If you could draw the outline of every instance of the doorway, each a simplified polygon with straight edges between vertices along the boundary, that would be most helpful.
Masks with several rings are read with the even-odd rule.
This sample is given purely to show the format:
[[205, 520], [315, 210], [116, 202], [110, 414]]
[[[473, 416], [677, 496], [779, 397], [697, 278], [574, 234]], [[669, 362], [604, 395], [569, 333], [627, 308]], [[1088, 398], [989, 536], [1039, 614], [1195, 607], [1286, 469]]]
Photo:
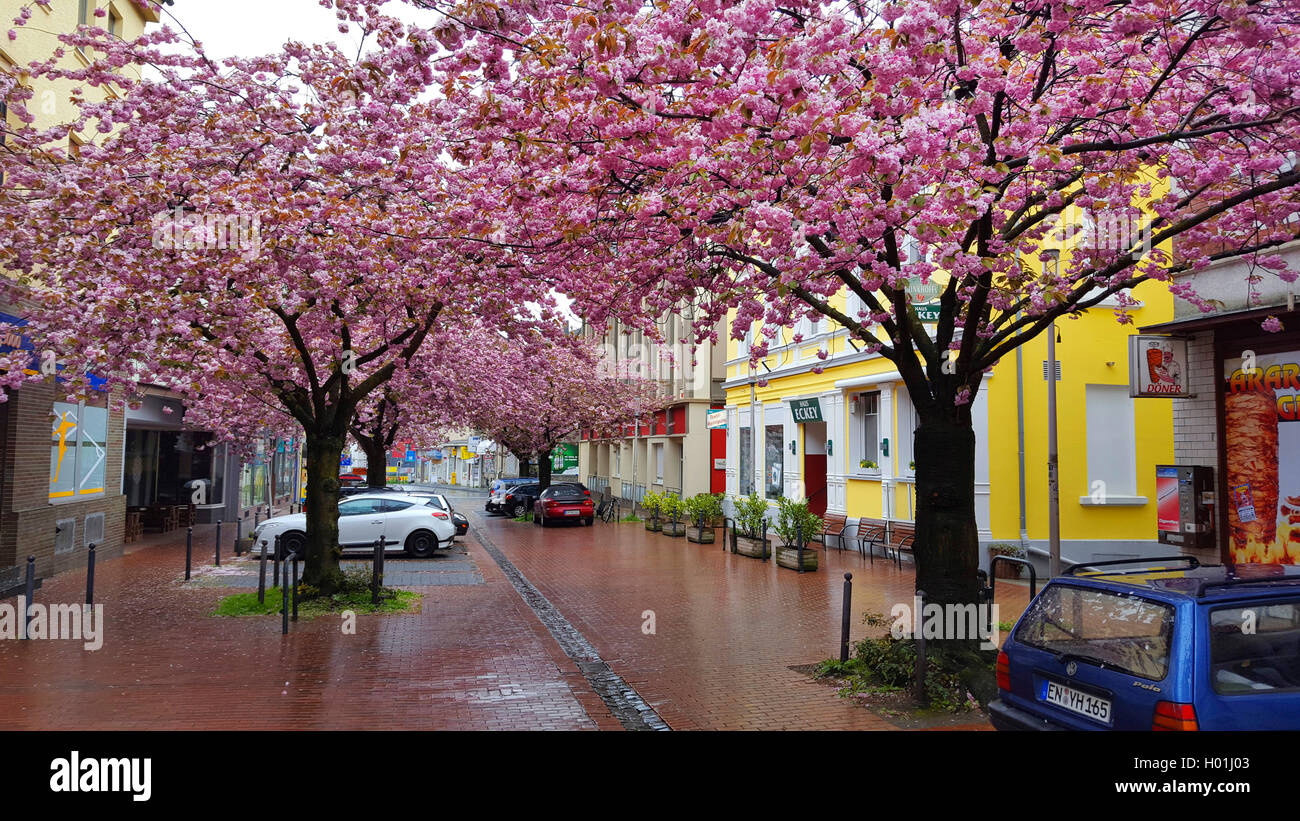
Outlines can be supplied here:
[[826, 426], [824, 422], [804, 423], [804, 456], [803, 473], [805, 485], [805, 494], [810, 512], [823, 517], [827, 507], [827, 475]]

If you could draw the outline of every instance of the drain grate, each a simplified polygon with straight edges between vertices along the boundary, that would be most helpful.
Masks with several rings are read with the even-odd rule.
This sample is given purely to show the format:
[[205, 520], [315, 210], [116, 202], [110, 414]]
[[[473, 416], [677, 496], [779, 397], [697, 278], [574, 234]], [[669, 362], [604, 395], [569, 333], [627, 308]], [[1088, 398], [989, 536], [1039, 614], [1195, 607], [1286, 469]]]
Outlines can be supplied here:
[[647, 730], [666, 731], [671, 729], [645, 700], [603, 661], [594, 647], [563, 615], [513, 564], [486, 536], [481, 529], [476, 527], [475, 534], [479, 542], [503, 571], [513, 586], [568, 656], [572, 659], [592, 688], [602, 700], [615, 718], [628, 730]]

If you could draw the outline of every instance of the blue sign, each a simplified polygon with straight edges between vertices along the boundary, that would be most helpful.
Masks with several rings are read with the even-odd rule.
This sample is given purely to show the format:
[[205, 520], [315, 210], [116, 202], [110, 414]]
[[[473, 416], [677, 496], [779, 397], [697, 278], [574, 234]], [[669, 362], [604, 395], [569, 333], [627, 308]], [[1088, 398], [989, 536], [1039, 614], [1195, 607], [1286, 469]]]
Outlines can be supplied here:
[[[40, 366], [36, 360], [34, 344], [29, 336], [20, 332], [17, 328], [27, 325], [27, 320], [0, 311], [0, 323], [16, 326], [0, 334], [0, 354], [7, 354], [17, 350], [32, 351], [33, 357], [26, 368], [34, 370]], [[107, 386], [106, 380], [93, 374], [87, 374], [89, 386], [92, 390], [101, 391], [105, 390]], [[62, 370], [64, 366], [57, 363], [56, 370]]]
[[341, 457], [341, 467], [352, 467], [352, 459], [349, 455], [345, 455]]
[[406, 450], [405, 453], [404, 461], [409, 462], [413, 462], [417, 461], [416, 451], [412, 450]]

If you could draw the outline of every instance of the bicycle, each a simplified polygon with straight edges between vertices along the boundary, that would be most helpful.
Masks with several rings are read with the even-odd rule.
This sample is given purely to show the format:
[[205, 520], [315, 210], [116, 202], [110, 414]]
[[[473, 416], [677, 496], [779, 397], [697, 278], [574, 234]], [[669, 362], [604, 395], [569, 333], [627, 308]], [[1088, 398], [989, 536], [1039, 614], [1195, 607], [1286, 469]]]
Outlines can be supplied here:
[[603, 522], [609, 523], [615, 520], [618, 514], [618, 506], [613, 498], [608, 498], [602, 501], [597, 511], [597, 514]]

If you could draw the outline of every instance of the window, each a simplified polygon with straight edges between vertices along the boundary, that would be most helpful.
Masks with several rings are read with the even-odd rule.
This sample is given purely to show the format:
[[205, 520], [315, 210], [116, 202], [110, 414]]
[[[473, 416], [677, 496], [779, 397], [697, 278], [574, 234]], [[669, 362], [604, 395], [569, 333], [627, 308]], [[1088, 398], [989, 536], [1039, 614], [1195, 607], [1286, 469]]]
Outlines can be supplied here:
[[382, 513], [387, 513], [400, 511], [412, 507], [414, 503], [391, 499], [382, 499], [377, 502], [376, 511]]
[[1134, 406], [1126, 385], [1086, 385], [1086, 414], [1087, 486], [1084, 498], [1096, 498], [1117, 501], [1124, 496], [1131, 500], [1136, 492], [1136, 475]]
[[49, 499], [55, 501], [102, 494], [105, 489], [105, 471], [108, 418], [107, 408], [60, 402], [53, 403]]
[[1300, 667], [1296, 663], [1294, 649], [1300, 630], [1300, 602], [1264, 603], [1239, 607], [1214, 609], [1210, 615], [1210, 649], [1214, 691], [1226, 695], [1272, 691], [1300, 691]]
[[743, 426], [739, 429], [739, 475], [738, 480], [739, 494], [743, 496], [749, 496], [755, 493], [754, 482], [754, 466], [753, 462], [754, 448], [753, 433], [747, 418], [741, 421]]
[[777, 499], [783, 496], [784, 425], [780, 424], [768, 424], [765, 429], [765, 494], [768, 499]]
[[344, 517], [363, 515], [380, 512], [379, 507], [382, 500], [370, 499], [362, 499], [358, 500], [350, 500], [339, 505], [339, 516]]
[[861, 444], [859, 454], [859, 470], [879, 470], [880, 464], [879, 443], [880, 445], [879, 403], [880, 393], [876, 392], [859, 394], [856, 398], [861, 416]]
[[737, 342], [737, 358], [748, 357], [749, 355], [753, 340], [753, 332], [752, 327], [746, 331], [744, 337]]
[[621, 477], [621, 457], [622, 445], [616, 445], [613, 447], [614, 465], [613, 475], [616, 476]]
[[1062, 585], [1051, 585], [1036, 599], [1021, 621], [1015, 635], [1016, 641], [1058, 656], [1069, 654], [1085, 660], [1098, 662], [1138, 677], [1158, 681], [1164, 679], [1168, 671], [1174, 614], [1172, 606], [1135, 596]]
[[915, 431], [919, 423], [918, 416], [905, 386], [900, 385], [896, 393], [897, 427], [895, 450], [898, 460], [899, 472], [906, 475], [915, 473], [912, 465], [914, 454]]
[[120, 36], [121, 32], [122, 17], [115, 8], [110, 7], [108, 11], [108, 30], [111, 36]]
[[663, 444], [655, 444], [653, 447], [654, 452], [655, 470], [656, 482], [662, 483], [664, 478], [664, 448]]
[[93, 7], [91, 0], [79, 0], [79, 4], [78, 21], [79, 25], [90, 25], [92, 21]]

